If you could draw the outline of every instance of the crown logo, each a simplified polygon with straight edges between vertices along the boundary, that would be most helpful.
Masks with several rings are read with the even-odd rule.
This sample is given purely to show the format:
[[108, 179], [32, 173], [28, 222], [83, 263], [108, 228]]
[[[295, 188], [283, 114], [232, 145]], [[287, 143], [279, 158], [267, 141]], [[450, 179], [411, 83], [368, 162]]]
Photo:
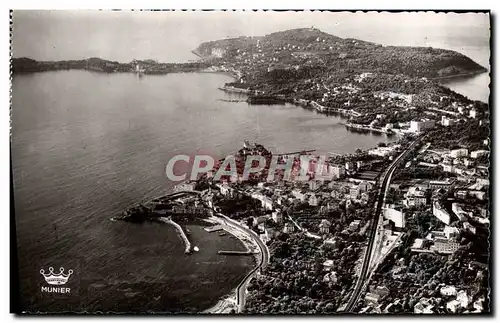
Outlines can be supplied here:
[[69, 278], [73, 272], [73, 270], [69, 269], [68, 274], [64, 274], [64, 268], [62, 267], [61, 266], [60, 271], [58, 274], [54, 273], [54, 269], [53, 267], [49, 267], [49, 273], [47, 274], [46, 275], [44, 269], [41, 269], [40, 272], [43, 276], [46, 282], [51, 285], [62, 285], [66, 284]]

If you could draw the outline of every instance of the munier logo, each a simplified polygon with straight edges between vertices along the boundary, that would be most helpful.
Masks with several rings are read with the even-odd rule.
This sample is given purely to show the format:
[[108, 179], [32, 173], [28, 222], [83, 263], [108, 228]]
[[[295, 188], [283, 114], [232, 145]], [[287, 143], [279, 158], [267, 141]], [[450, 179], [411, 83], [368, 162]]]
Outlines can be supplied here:
[[[62, 267], [60, 268], [60, 272], [56, 274], [54, 271], [53, 267], [49, 267], [49, 273], [46, 275], [44, 269], [41, 269], [40, 272], [44, 278], [47, 283], [51, 285], [63, 285], [67, 283], [70, 277], [74, 270], [69, 269], [68, 274], [64, 274], [64, 268]], [[42, 286], [41, 289], [42, 292], [59, 293], [69, 293], [71, 288], [53, 287]]]

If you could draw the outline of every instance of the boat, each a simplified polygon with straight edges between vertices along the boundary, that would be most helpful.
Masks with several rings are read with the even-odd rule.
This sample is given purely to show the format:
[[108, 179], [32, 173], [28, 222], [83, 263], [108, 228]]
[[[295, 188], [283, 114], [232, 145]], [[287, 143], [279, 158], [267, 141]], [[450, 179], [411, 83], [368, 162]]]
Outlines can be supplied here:
[[198, 252], [199, 250], [200, 249], [196, 246], [194, 246], [193, 249], [193, 251]]

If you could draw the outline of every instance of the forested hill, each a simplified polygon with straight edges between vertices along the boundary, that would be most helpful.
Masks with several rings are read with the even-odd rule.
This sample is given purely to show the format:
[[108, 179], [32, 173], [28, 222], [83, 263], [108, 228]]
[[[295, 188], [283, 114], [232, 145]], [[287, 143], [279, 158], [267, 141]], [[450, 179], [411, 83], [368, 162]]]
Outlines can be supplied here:
[[242, 37], [206, 42], [201, 44], [194, 52], [204, 58], [218, 58], [227, 63], [235, 63], [243, 65], [253, 64], [258, 69], [257, 62], [261, 67], [272, 68], [277, 65], [281, 68], [290, 68], [296, 65], [307, 65], [320, 67], [327, 71], [342, 69], [351, 69], [357, 71], [364, 71], [400, 74], [417, 77], [426, 77], [430, 78], [484, 72], [485, 68], [464, 55], [454, 51], [427, 47], [387, 46], [354, 39], [345, 39], [334, 36], [313, 28], [302, 28], [272, 33], [262, 37]]

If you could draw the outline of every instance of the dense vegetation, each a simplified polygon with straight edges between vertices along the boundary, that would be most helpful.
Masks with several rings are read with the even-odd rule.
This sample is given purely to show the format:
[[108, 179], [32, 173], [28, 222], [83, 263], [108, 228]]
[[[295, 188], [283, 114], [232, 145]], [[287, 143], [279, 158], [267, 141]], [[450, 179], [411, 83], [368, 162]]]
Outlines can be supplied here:
[[[285, 64], [293, 62], [298, 64], [310, 62], [314, 65], [320, 65], [328, 68], [324, 71], [335, 71], [341, 69], [354, 69], [358, 71], [366, 71], [400, 73], [412, 76], [437, 77], [482, 71], [486, 69], [467, 57], [454, 51], [425, 47], [385, 46], [354, 39], [343, 39], [323, 32], [313, 28], [300, 28], [270, 34], [263, 37], [241, 37], [208, 42], [202, 44], [195, 50], [203, 56], [210, 57], [214, 49], [224, 49], [224, 58], [229, 60], [244, 53], [254, 54], [263, 53], [267, 55], [280, 55], [280, 63]], [[298, 51], [299, 57], [295, 55]]]

